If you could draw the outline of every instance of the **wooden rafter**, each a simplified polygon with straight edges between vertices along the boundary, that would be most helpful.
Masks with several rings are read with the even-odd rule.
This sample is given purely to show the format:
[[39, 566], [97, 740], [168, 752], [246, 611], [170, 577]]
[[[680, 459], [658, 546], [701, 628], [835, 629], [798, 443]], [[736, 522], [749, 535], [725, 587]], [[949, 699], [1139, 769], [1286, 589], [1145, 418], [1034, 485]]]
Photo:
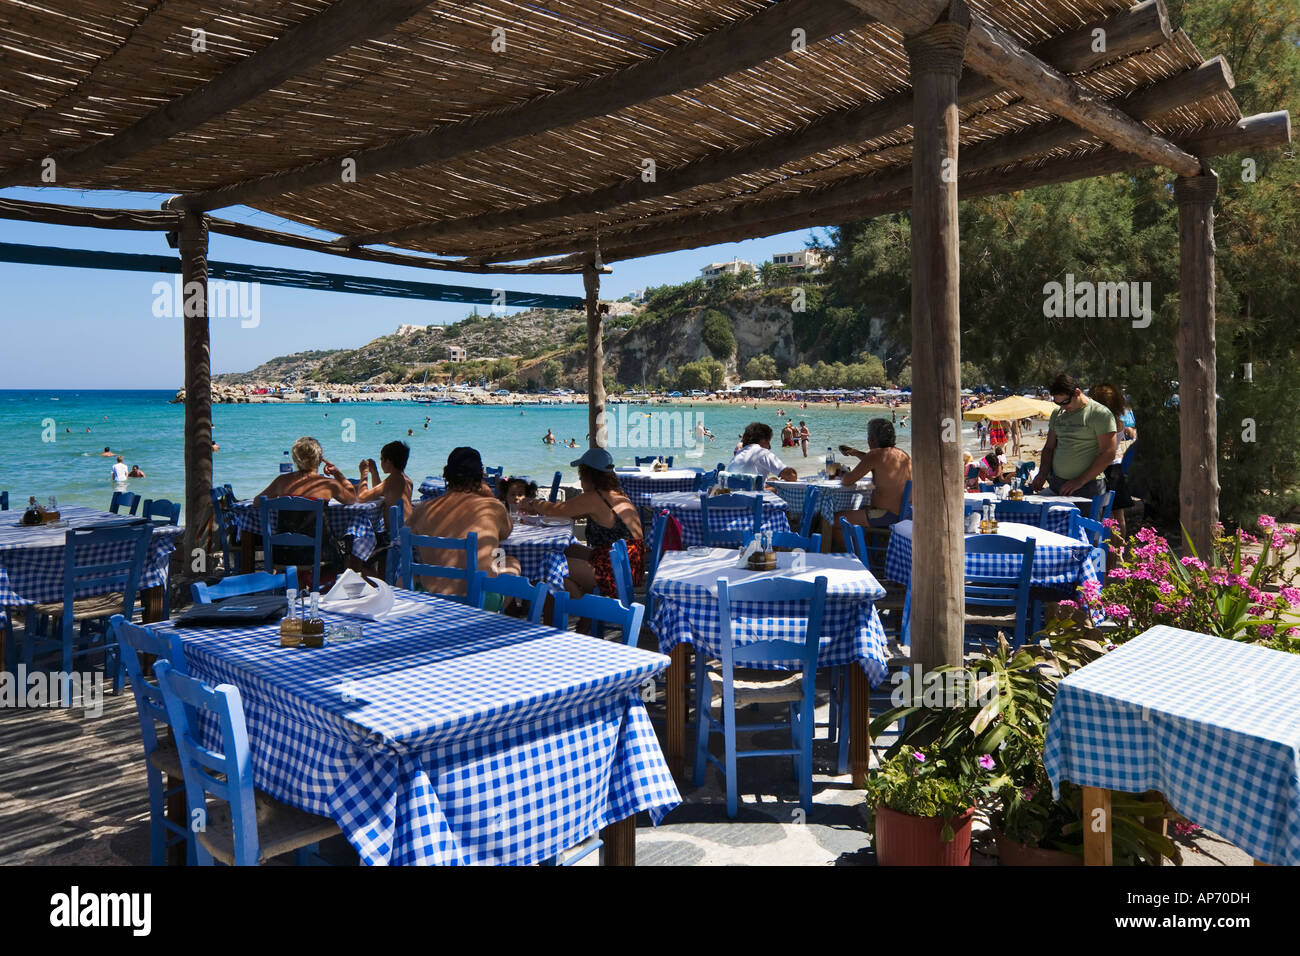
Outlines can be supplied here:
[[[398, 229], [349, 237], [342, 242], [351, 245], [376, 243], [402, 245], [410, 242], [605, 211], [636, 201], [673, 194], [747, 173], [770, 169], [850, 143], [872, 140], [911, 124], [912, 95], [910, 90], [874, 102], [833, 112], [787, 134], [762, 139], [747, 147], [705, 157], [675, 169], [661, 169], [653, 182], [643, 182], [639, 176], [629, 182], [524, 207], [496, 211], [450, 220], [418, 223]], [[1081, 72], [1165, 42], [1172, 35], [1162, 1], [1148, 0], [1129, 10], [1040, 44], [1034, 50], [1063, 73]], [[958, 104], [967, 105], [998, 92], [998, 84], [981, 75], [966, 73], [958, 89]], [[1095, 29], [1106, 30], [1107, 43], [1104, 51], [1095, 50]]]
[[642, 102], [700, 86], [791, 51], [791, 31], [803, 29], [808, 45], [861, 26], [871, 19], [842, 0], [783, 0], [753, 15], [623, 69], [488, 115], [430, 130], [378, 146], [329, 157], [298, 168], [172, 199], [172, 206], [203, 210], [253, 203], [274, 196], [339, 182], [342, 160], [354, 159], [358, 177], [407, 169], [440, 162], [507, 141], [607, 115]]

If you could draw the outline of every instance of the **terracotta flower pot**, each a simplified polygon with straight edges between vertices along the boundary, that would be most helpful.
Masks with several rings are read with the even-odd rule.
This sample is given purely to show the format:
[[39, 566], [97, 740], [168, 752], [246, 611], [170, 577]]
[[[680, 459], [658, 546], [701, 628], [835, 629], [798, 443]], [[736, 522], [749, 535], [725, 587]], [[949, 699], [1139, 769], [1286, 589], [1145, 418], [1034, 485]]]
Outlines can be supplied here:
[[874, 846], [879, 864], [883, 866], [970, 866], [971, 824], [974, 814], [973, 808], [950, 821], [955, 837], [951, 842], [942, 842], [941, 835], [946, 820], [939, 817], [918, 817], [891, 810], [883, 806], [876, 806]]
[[1003, 866], [1083, 866], [1082, 858], [1064, 851], [1048, 848], [1033, 847], [1010, 839], [1000, 830], [994, 829], [993, 831], [998, 848], [999, 864]]

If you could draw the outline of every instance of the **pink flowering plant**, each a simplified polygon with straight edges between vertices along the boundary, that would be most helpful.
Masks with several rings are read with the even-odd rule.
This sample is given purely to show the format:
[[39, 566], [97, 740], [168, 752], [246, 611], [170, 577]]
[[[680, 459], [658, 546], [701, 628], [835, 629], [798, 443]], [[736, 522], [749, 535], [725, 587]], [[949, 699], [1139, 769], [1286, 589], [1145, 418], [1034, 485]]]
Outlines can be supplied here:
[[1104, 588], [1091, 581], [1080, 589], [1080, 602], [1062, 601], [1067, 608], [1079, 604], [1119, 625], [1110, 638], [1118, 645], [1159, 624], [1300, 653], [1300, 568], [1286, 566], [1300, 548], [1300, 530], [1278, 524], [1271, 516], [1259, 517], [1260, 538], [1243, 530], [1227, 535], [1220, 524], [1216, 529], [1213, 555], [1204, 561], [1188, 541], [1184, 557], [1174, 554], [1166, 540], [1150, 528], [1141, 528], [1118, 549], [1111, 549]]
[[995, 762], [990, 755], [985, 754], [969, 759], [964, 756], [944, 755], [936, 748], [917, 749], [903, 748], [870, 772], [867, 786], [872, 806], [884, 806], [897, 812], [919, 817], [938, 817], [944, 820], [941, 841], [951, 842], [955, 836], [952, 821], [977, 805], [981, 798], [994, 793], [1008, 782], [1005, 776], [995, 774]]

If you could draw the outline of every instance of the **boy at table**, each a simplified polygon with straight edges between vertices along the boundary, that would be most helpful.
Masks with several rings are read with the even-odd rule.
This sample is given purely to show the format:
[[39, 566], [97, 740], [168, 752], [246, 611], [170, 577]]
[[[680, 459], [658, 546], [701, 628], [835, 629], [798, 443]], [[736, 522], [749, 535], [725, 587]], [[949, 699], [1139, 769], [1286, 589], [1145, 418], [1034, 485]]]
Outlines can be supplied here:
[[856, 465], [841, 477], [841, 483], [846, 486], [854, 486], [868, 474], [872, 475], [873, 489], [870, 509], [859, 509], [836, 513], [833, 531], [833, 545], [838, 549], [844, 547], [838, 520], [843, 517], [853, 524], [870, 527], [887, 528], [899, 521], [905, 487], [912, 476], [911, 456], [896, 447], [896, 437], [893, 425], [883, 418], [873, 418], [868, 424], [868, 452], [863, 452], [846, 445], [839, 446], [842, 453], [859, 459]]
[[[409, 520], [412, 510], [412, 481], [404, 472], [410, 453], [409, 446], [404, 441], [392, 441], [382, 447], [380, 463], [377, 469], [374, 459], [363, 460], [360, 464], [361, 481], [357, 487], [357, 502], [382, 501], [385, 518], [391, 505], [401, 504], [403, 508], [403, 520]], [[383, 468], [385, 476], [381, 481], [378, 468]]]
[[[519, 574], [521, 569], [517, 558], [499, 553], [501, 541], [510, 535], [513, 525], [505, 505], [495, 497], [484, 481], [483, 465], [479, 453], [471, 447], [457, 447], [450, 453], [443, 473], [447, 491], [440, 497], [423, 502], [413, 508], [409, 524], [414, 534], [427, 536], [465, 538], [471, 532], [476, 533], [478, 550], [477, 566], [491, 577], [501, 573]], [[420, 581], [429, 592], [437, 594], [465, 596], [465, 582], [443, 578], [424, 577]], [[453, 552], [440, 549], [421, 548], [419, 560], [424, 563], [449, 567], [463, 567], [463, 561]]]

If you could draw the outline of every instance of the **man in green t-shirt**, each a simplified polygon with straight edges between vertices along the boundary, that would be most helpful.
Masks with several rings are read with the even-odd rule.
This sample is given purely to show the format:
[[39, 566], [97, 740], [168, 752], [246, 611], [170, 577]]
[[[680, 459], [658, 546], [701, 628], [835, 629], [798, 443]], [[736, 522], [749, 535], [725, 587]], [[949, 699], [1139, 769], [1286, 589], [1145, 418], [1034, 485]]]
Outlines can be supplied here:
[[1049, 391], [1057, 408], [1050, 417], [1048, 437], [1043, 449], [1040, 468], [1032, 483], [1033, 492], [1038, 492], [1046, 483], [1055, 494], [1090, 497], [1102, 494], [1106, 489], [1101, 476], [1114, 459], [1117, 445], [1117, 427], [1112, 413], [1103, 405], [1085, 396], [1078, 384], [1071, 376], [1062, 373], [1050, 384]]

